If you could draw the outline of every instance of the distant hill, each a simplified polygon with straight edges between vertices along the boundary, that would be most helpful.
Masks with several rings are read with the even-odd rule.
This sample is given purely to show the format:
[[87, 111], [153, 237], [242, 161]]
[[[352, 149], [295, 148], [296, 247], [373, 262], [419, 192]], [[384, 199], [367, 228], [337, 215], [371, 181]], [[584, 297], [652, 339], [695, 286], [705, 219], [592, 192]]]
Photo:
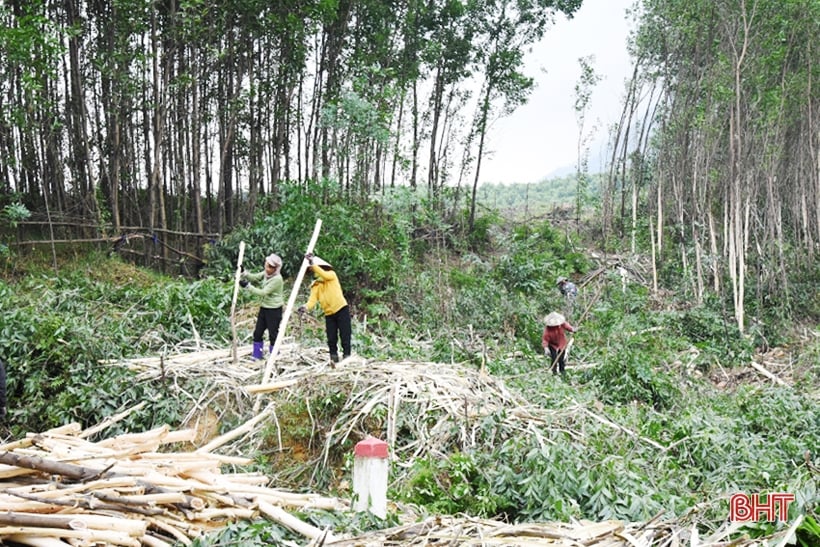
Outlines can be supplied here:
[[[607, 171], [608, 156], [610, 152], [606, 141], [599, 139], [590, 146], [590, 153], [588, 159], [587, 173], [601, 173]], [[575, 175], [577, 166], [577, 160], [553, 170], [546, 175], [543, 180], [561, 178]]]
[[[577, 183], [574, 168], [571, 173], [563, 176], [548, 178], [536, 183], [518, 183], [508, 184], [486, 183], [478, 187], [476, 199], [479, 204], [498, 211], [508, 218], [529, 218], [553, 212], [557, 209], [571, 209], [575, 207]], [[597, 193], [600, 174], [592, 175], [592, 181], [589, 191], [594, 197]]]

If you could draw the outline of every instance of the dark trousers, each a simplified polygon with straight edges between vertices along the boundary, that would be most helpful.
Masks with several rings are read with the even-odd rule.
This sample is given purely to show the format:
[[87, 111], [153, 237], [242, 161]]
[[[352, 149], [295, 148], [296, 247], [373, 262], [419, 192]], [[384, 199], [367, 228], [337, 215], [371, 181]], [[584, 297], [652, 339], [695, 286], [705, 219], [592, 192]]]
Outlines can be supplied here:
[[565, 367], [565, 358], [566, 350], [559, 350], [553, 346], [549, 346], [549, 350], [551, 358], [551, 362], [553, 373], [564, 373]]
[[347, 305], [334, 314], [325, 316], [326, 329], [328, 346], [331, 356], [338, 356], [338, 343], [340, 337], [344, 357], [351, 355], [351, 318], [348, 305]]
[[256, 326], [253, 335], [253, 342], [262, 342], [264, 336], [265, 330], [269, 330], [270, 342], [271, 346], [275, 343], [282, 317], [282, 307], [277, 308], [260, 308], [257, 318]]

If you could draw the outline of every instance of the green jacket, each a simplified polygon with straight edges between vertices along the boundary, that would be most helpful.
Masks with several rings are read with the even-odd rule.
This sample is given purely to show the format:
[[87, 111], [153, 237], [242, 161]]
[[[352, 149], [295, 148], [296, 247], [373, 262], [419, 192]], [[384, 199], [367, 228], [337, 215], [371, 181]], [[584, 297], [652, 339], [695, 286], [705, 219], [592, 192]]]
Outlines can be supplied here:
[[248, 285], [245, 289], [259, 298], [260, 307], [273, 309], [282, 307], [284, 302], [283, 297], [283, 279], [280, 273], [267, 277], [264, 271], [256, 273], [247, 272], [242, 276], [251, 283], [257, 283], [261, 282], [260, 286]]

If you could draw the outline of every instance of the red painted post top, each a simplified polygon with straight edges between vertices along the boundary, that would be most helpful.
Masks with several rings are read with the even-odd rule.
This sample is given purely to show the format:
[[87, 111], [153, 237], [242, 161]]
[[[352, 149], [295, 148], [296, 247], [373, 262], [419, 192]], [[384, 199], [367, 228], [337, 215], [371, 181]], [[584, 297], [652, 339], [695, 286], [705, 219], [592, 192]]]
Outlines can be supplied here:
[[361, 441], [355, 445], [354, 454], [357, 457], [388, 458], [388, 445], [386, 442], [371, 436]]

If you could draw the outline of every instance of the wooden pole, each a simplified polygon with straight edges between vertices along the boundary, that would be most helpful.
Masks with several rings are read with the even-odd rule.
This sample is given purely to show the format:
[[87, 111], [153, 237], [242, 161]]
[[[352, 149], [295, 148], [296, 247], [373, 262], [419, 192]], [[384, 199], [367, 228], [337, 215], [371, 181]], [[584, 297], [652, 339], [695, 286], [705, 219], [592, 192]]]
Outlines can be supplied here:
[[[273, 347], [267, 360], [261, 384], [267, 384], [271, 376], [272, 366], [278, 354], [290, 316], [304, 276], [309, 264], [307, 260], [303, 258], [297, 277], [293, 285], [291, 293], [282, 317], [279, 330]], [[315, 245], [318, 238], [322, 223], [321, 219], [317, 219], [312, 236], [307, 247], [305, 254], [312, 253]], [[254, 405], [254, 413], [258, 412], [260, 404], [261, 393], [260, 392]]]
[[321, 543], [327, 542], [332, 543], [335, 539], [334, 535], [328, 530], [324, 531], [295, 517], [281, 508], [257, 498], [257, 505], [260, 512], [270, 519], [275, 521], [311, 540], [324, 539]]
[[246, 422], [241, 426], [222, 435], [212, 440], [203, 446], [195, 450], [196, 453], [207, 453], [220, 447], [243, 434], [252, 431], [255, 425], [264, 419], [276, 409], [270, 404], [263, 413], [254, 412], [255, 416]]
[[146, 401], [142, 401], [136, 405], [120, 413], [113, 416], [106, 417], [103, 421], [96, 425], [80, 432], [77, 436], [82, 439], [86, 439], [108, 427], [122, 420], [132, 413], [141, 409], [146, 405]]
[[237, 364], [238, 360], [237, 347], [237, 336], [236, 329], [235, 312], [242, 266], [244, 255], [245, 245], [244, 241], [240, 241], [239, 252], [236, 269], [230, 317], [232, 333], [232, 355], [233, 363]]

